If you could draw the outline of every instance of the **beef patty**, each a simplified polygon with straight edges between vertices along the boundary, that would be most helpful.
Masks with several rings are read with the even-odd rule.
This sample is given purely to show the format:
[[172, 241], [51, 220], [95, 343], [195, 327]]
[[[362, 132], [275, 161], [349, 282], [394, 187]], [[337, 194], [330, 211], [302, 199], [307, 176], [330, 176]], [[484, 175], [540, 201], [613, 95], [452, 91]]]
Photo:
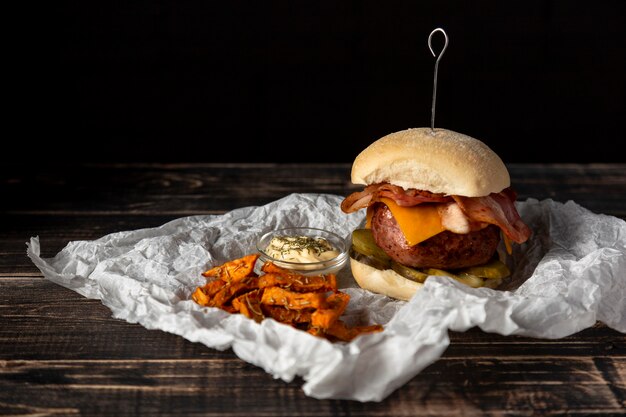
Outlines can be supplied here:
[[419, 268], [455, 269], [482, 264], [490, 260], [494, 254], [500, 241], [500, 229], [494, 225], [489, 225], [483, 229], [465, 234], [458, 234], [448, 231], [444, 231], [414, 246], [409, 245], [391, 212], [385, 204], [379, 203], [374, 206], [371, 221], [371, 229], [376, 244], [386, 252], [393, 260], [404, 265]]

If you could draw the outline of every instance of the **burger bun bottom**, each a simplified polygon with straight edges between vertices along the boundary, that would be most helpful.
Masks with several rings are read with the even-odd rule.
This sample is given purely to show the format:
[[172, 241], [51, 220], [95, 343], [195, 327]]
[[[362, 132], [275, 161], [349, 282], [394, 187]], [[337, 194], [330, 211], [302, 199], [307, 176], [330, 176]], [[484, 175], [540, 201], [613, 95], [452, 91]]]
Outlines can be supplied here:
[[360, 287], [364, 289], [391, 297], [396, 299], [408, 301], [424, 284], [406, 278], [400, 275], [391, 269], [380, 270], [360, 262], [350, 257], [350, 264], [353, 276]]

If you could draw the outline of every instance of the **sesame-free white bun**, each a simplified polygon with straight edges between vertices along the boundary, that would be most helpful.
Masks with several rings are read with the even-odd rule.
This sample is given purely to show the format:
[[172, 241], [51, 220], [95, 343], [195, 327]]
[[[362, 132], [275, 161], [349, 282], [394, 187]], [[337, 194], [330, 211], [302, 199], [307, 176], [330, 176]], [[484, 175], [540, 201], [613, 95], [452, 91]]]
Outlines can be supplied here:
[[424, 284], [406, 278], [400, 275], [391, 269], [381, 270], [377, 269], [351, 258], [350, 259], [350, 265], [353, 277], [359, 286], [364, 289], [398, 299], [408, 301]]
[[355, 158], [352, 168], [351, 179], [353, 183], [367, 185], [386, 182], [408, 189], [426, 190], [435, 193], [473, 197], [485, 196], [493, 192], [499, 192], [511, 185], [508, 171], [500, 157], [483, 142], [469, 136], [446, 129], [412, 128], [406, 130], [395, 132], [378, 139], [366, 148]]

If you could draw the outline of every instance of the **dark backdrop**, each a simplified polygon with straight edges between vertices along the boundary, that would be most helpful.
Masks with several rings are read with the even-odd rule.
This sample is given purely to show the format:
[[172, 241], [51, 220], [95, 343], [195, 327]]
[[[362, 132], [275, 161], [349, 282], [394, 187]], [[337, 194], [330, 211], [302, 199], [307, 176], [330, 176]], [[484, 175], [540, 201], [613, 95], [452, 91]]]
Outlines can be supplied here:
[[446, 29], [450, 44], [440, 63], [436, 125], [481, 138], [508, 162], [625, 162], [626, 158], [615, 147], [625, 144], [625, 1], [302, 1], [272, 1], [166, 2], [160, 1], [50, 2], [43, 8], [25, 4], [22, 14], [6, 17], [20, 22], [15, 38], [24, 41], [8, 65], [17, 71], [8, 81], [16, 90], [8, 115], [9, 139], [15, 150], [4, 154], [9, 162], [77, 161], [212, 162], [254, 161], [258, 162], [351, 161], [362, 148], [387, 133], [412, 127], [430, 126], [434, 61], [427, 47], [428, 34], [437, 26]]

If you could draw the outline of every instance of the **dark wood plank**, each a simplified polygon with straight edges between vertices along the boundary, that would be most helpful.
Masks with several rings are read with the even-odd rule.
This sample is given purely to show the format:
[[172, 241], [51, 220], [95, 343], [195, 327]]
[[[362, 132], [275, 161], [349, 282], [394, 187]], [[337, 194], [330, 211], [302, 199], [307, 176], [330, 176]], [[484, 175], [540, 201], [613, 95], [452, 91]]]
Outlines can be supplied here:
[[626, 164], [510, 164], [508, 166], [513, 187], [518, 191], [518, 199], [534, 198], [541, 200], [549, 198], [561, 202], [572, 201], [594, 212], [612, 215], [622, 218], [626, 218]]
[[249, 206], [265, 204], [294, 192], [347, 194], [351, 188], [348, 164], [248, 164], [242, 165], [224, 164], [194, 165], [87, 165], [75, 167], [53, 166], [25, 172], [19, 174], [0, 168], [0, 190], [7, 199], [7, 204], [2, 209], [7, 212], [31, 213], [36, 214], [52, 211], [76, 215], [85, 212], [96, 212], [102, 215], [154, 213], [182, 215], [211, 213]]
[[26, 255], [27, 244], [31, 237], [39, 237], [43, 257], [53, 257], [71, 241], [84, 240], [94, 240], [111, 233], [144, 228], [158, 227], [178, 217], [174, 215], [131, 215], [119, 216], [91, 214], [86, 213], [82, 215], [54, 214], [37, 215], [29, 214], [16, 214], [10, 215], [10, 222], [5, 223], [0, 245], [0, 277], [11, 275], [38, 274], [38, 270]]
[[443, 415], [449, 416], [482, 415], [490, 416], [511, 415], [585, 415], [590, 414], [623, 415], [625, 403], [623, 393], [626, 358], [554, 358], [554, 362], [525, 357], [506, 356], [480, 360], [470, 360], [463, 358], [444, 358], [424, 370], [401, 388], [379, 403], [335, 400], [319, 400], [305, 396], [301, 389], [302, 381], [296, 380], [289, 383], [273, 379], [245, 362], [234, 360], [87, 360], [81, 361], [47, 360], [0, 361], [0, 406], [13, 413], [53, 413], [63, 409], [66, 414], [96, 415], [152, 415], [268, 416], [283, 415], [290, 416], [351, 415], [380, 416]]
[[[113, 215], [159, 214], [180, 216], [228, 211], [240, 207], [265, 204], [294, 192], [328, 193], [346, 195], [359, 188], [350, 182], [350, 163], [336, 164], [186, 164], [114, 165], [46, 166], [17, 173], [6, 167], [0, 167], [0, 191], [7, 201], [0, 210], [8, 214], [21, 213], [39, 214], [52, 212], [76, 215], [83, 213], [96, 213], [102, 216]], [[531, 197], [539, 200], [549, 198], [563, 202], [571, 200], [594, 211], [626, 218], [626, 164], [589, 164], [585, 165], [563, 164], [551, 165], [509, 164], [512, 184], [522, 200]]]
[[0, 279], [0, 338], [4, 343], [0, 353], [0, 359], [96, 359], [116, 357], [131, 359], [224, 357], [233, 358], [233, 354], [207, 348], [203, 345], [189, 342], [179, 336], [166, 332], [147, 329], [140, 325], [112, 318], [111, 311], [98, 300], [89, 299], [43, 278], [15, 278], [11, 279]]

